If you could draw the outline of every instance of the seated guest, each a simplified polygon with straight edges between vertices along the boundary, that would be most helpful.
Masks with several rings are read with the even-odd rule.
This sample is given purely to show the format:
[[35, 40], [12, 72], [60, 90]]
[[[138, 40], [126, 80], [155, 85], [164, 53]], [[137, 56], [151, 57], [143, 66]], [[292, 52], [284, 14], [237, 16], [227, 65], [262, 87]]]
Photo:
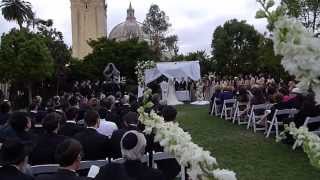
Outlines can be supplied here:
[[0, 106], [0, 127], [6, 124], [9, 119], [10, 113], [9, 113], [11, 109], [10, 103], [7, 101], [5, 101], [1, 103]]
[[24, 142], [29, 144], [31, 149], [34, 145], [34, 139], [35, 137], [29, 132], [31, 128], [32, 125], [31, 120], [28, 113], [22, 112], [15, 112], [10, 116], [9, 121], [9, 123], [4, 127], [0, 130], [0, 140], [15, 139], [15, 138], [19, 139]]
[[138, 130], [138, 121], [139, 123], [138, 116], [139, 116], [137, 113], [133, 112], [129, 112], [123, 117], [124, 127], [118, 130], [114, 131], [111, 137], [110, 144], [111, 142], [112, 155], [110, 155], [114, 158], [120, 158], [122, 157], [121, 152], [120, 143], [121, 139], [125, 133], [131, 130]]
[[109, 121], [107, 121], [107, 112], [109, 111], [99, 111], [100, 121], [99, 128], [97, 128], [97, 131], [101, 134], [106, 136], [110, 138], [113, 132], [117, 130], [118, 129], [117, 125], [113, 122]]
[[66, 111], [66, 115], [67, 121], [63, 124], [59, 130], [59, 134], [65, 136], [69, 137], [73, 137], [76, 134], [85, 129], [79, 125], [78, 125], [76, 121], [79, 113], [79, 109], [75, 108], [76, 107], [71, 107]]
[[97, 132], [97, 128], [99, 127], [100, 121], [99, 113], [93, 110], [91, 110], [86, 112], [85, 117], [85, 123], [87, 124], [87, 128], [81, 132], [77, 133], [74, 137], [76, 139], [80, 142], [83, 148], [84, 154], [83, 160], [98, 160], [105, 159], [108, 157], [110, 149], [109, 148], [109, 138]]
[[28, 161], [28, 148], [21, 141], [17, 140], [7, 140], [3, 145], [0, 152], [0, 163], [2, 166], [0, 169], [0, 179], [3, 180], [30, 180], [34, 179], [32, 177], [25, 174], [27, 169]]
[[58, 135], [58, 131], [60, 126], [61, 118], [60, 114], [54, 113], [50, 113], [43, 119], [43, 123], [42, 124], [45, 131], [45, 135], [44, 133], [41, 137], [39, 137], [36, 145], [30, 157], [31, 164], [34, 165], [49, 164], [53, 164], [55, 163], [54, 154], [56, 149], [59, 144], [63, 142], [66, 138], [65, 136]]
[[55, 155], [56, 160], [60, 166], [60, 167], [56, 173], [48, 175], [40, 175], [35, 179], [38, 180], [84, 180], [88, 178], [83, 177], [79, 177], [76, 172], [80, 168], [81, 156], [81, 152], [82, 148], [80, 143], [78, 141], [71, 139], [67, 139], [58, 146], [56, 150]]
[[[180, 165], [179, 164], [176, 159], [169, 159], [165, 160], [162, 160], [156, 161], [157, 166], [159, 170], [161, 170], [166, 178], [164, 179], [168, 180], [172, 180], [176, 178], [179, 173], [181, 169]], [[177, 110], [172, 106], [164, 106], [161, 113], [163, 117], [165, 122], [174, 122], [176, 119], [177, 114]], [[153, 150], [156, 152], [163, 152], [163, 147], [161, 147], [159, 143], [154, 143], [153, 146]]]
[[228, 86], [222, 89], [224, 90], [220, 93], [218, 98], [220, 99], [220, 103], [223, 104], [225, 100], [233, 99], [234, 95], [233, 93], [233, 89], [232, 87], [228, 87]]
[[121, 103], [119, 111], [120, 118], [121, 118], [129, 112], [130, 112], [131, 108], [131, 105], [129, 103], [130, 99], [128, 95], [124, 95], [121, 99]]
[[117, 110], [113, 109], [115, 104], [115, 97], [111, 95], [106, 98], [104, 98], [101, 102], [101, 107], [99, 111], [99, 114], [106, 114], [105, 117], [106, 120], [114, 123], [118, 126], [116, 127], [120, 127], [121, 125], [120, 117], [119, 116]]
[[[320, 110], [319, 106], [316, 106], [315, 97], [314, 98], [314, 93], [310, 93], [306, 96], [305, 96], [300, 110], [299, 111], [295, 116], [295, 117], [294, 121], [297, 127], [299, 127], [303, 125], [307, 117], [315, 117], [320, 115]], [[320, 124], [318, 123], [313, 123], [308, 125], [308, 129], [311, 131], [318, 130], [316, 129], [320, 128]]]
[[122, 180], [123, 179], [147, 180], [164, 180], [165, 178], [162, 173], [158, 170], [150, 168], [145, 165], [140, 161], [145, 153], [146, 141], [145, 137], [143, 134], [136, 131], [127, 131], [123, 136], [121, 140], [121, 148], [122, 156], [126, 161], [122, 164], [111, 163], [101, 168], [98, 174], [94, 180], [118, 179]]

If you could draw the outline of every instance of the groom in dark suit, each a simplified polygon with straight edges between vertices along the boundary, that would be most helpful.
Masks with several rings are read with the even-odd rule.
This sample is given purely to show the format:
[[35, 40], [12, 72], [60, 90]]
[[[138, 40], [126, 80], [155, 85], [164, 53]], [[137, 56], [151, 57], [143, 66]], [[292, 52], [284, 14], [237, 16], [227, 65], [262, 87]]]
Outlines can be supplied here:
[[187, 90], [187, 83], [183, 77], [182, 80], [180, 83], [180, 90], [183, 91]]

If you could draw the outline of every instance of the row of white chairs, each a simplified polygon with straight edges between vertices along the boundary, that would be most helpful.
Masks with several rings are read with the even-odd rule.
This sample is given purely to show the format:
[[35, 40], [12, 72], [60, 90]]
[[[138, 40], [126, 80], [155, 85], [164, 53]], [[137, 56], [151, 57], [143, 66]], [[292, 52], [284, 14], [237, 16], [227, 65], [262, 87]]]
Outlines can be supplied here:
[[[149, 162], [150, 156], [150, 154], [145, 154], [141, 160], [142, 163], [147, 163], [148, 167], [150, 165], [151, 167], [156, 168], [156, 161], [170, 159], [174, 159], [174, 157], [164, 152], [153, 152], [152, 156], [152, 160], [153, 161]], [[50, 174], [55, 173], [59, 169], [59, 165], [57, 164], [49, 164], [45, 165], [41, 165], [31, 166], [31, 173], [36, 176], [36, 175], [45, 174]], [[111, 162], [107, 159], [105, 160], [85, 161], [81, 161], [80, 168], [79, 170], [87, 170], [91, 168], [93, 166], [101, 167], [106, 165]], [[118, 159], [111, 159], [112, 164], [113, 163], [124, 163], [126, 159], [120, 158]], [[185, 167], [181, 166], [181, 180], [185, 180]]]
[[[267, 128], [263, 127], [261, 128], [257, 126], [257, 122], [265, 118], [267, 114], [271, 113], [270, 109], [272, 108], [273, 104], [267, 104], [253, 105], [249, 111], [247, 110], [251, 107], [248, 103], [242, 103], [234, 99], [225, 100], [221, 106], [217, 102], [221, 100], [215, 98], [213, 102], [210, 114], [218, 116], [227, 120], [232, 120], [233, 123], [238, 123], [238, 125], [247, 124], [247, 129], [252, 128], [254, 132], [261, 130], [265, 130], [266, 138], [270, 137], [271, 132], [272, 134], [272, 129], [275, 129], [275, 135], [277, 139], [280, 133], [279, 130], [279, 126], [283, 125], [283, 121], [279, 120], [279, 116], [284, 116], [284, 117], [293, 119], [295, 115], [299, 112], [297, 109], [281, 109], [283, 110], [276, 109], [271, 120], [267, 120]], [[316, 117], [308, 117], [306, 118], [303, 126], [307, 127], [310, 124], [316, 123], [320, 123], [320, 116]], [[320, 136], [320, 129], [312, 132]], [[258, 111], [263, 111], [264, 113], [259, 114], [255, 113]], [[297, 145], [297, 141], [293, 146], [293, 149], [295, 149]]]
[[[251, 106], [247, 103], [241, 103], [235, 99], [223, 100], [225, 101], [220, 105], [216, 103], [221, 100], [215, 98], [213, 102], [210, 114], [218, 116], [227, 120], [231, 120], [239, 125], [247, 124], [247, 129], [252, 128], [255, 133], [260, 130], [265, 131], [266, 137], [267, 139], [272, 132], [273, 128], [277, 138], [279, 135], [279, 126], [284, 124], [277, 118], [280, 116], [286, 116], [289, 118], [294, 118], [295, 114], [297, 114], [299, 110], [293, 109], [276, 110], [271, 120], [272, 121], [267, 120], [267, 127], [259, 127], [258, 122], [262, 120], [262, 118], [266, 117], [266, 113], [270, 113], [270, 109], [272, 108], [273, 104], [267, 104], [253, 105]], [[256, 114], [260, 111], [263, 113]]]

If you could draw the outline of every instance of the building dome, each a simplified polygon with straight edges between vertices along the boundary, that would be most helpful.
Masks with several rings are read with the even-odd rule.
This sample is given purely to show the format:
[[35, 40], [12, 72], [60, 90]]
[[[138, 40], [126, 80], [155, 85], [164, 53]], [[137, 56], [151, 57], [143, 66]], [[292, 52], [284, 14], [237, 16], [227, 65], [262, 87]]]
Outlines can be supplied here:
[[149, 36], [142, 31], [143, 24], [137, 21], [134, 15], [134, 10], [131, 5], [131, 2], [129, 8], [127, 11], [127, 16], [126, 21], [123, 22], [115, 26], [110, 33], [109, 38], [117, 41], [123, 41], [136, 38], [140, 40], [143, 40], [149, 42]]

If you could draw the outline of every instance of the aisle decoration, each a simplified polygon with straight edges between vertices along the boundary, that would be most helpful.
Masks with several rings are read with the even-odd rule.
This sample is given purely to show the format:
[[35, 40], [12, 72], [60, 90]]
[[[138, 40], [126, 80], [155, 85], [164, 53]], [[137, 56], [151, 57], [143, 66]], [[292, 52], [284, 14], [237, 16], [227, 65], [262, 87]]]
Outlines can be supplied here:
[[320, 139], [318, 135], [314, 133], [308, 131], [308, 128], [303, 126], [298, 129], [293, 122], [290, 125], [285, 127], [285, 131], [281, 133], [279, 139], [276, 141], [280, 141], [287, 138], [287, 134], [289, 134], [293, 136], [293, 137], [296, 141], [296, 145], [298, 146], [302, 146], [305, 153], [307, 154], [311, 164], [312, 165], [318, 169], [320, 169]]
[[156, 65], [156, 63], [154, 61], [150, 60], [146, 61], [138, 61], [138, 62], [135, 68], [135, 73], [137, 76], [138, 84], [142, 85], [143, 83], [144, 85], [145, 79], [145, 70], [154, 68]]
[[143, 104], [145, 104], [138, 109], [139, 115], [139, 119], [141, 123], [145, 125], [145, 133], [149, 134], [153, 133], [155, 136], [154, 141], [159, 143], [164, 148], [164, 152], [166, 152], [174, 156], [181, 165], [188, 168], [188, 173], [193, 180], [203, 179], [232, 180], [236, 180], [236, 174], [232, 171], [221, 169], [215, 169], [218, 165], [216, 159], [210, 155], [210, 152], [204, 150], [193, 142], [189, 133], [185, 132], [180, 128], [178, 123], [170, 122], [165, 122], [163, 118], [158, 115], [153, 111], [146, 113], [145, 109], [149, 109], [153, 106], [152, 102], [148, 101], [148, 100], [152, 94], [152, 90], [148, 89], [144, 92], [144, 100]]
[[294, 75], [299, 82], [298, 87], [306, 92], [311, 88], [314, 92], [316, 96], [316, 101], [320, 103], [320, 39], [316, 37], [304, 27], [302, 23], [295, 18], [289, 17], [285, 15], [286, 7], [282, 6], [278, 7], [274, 12], [269, 10], [275, 5], [274, 0], [257, 0], [258, 3], [260, 3], [263, 9], [258, 11], [256, 17], [259, 18], [267, 18], [269, 22], [269, 26], [273, 28], [273, 34], [274, 50], [277, 55], [283, 55], [282, 64], [285, 69], [289, 74]]

